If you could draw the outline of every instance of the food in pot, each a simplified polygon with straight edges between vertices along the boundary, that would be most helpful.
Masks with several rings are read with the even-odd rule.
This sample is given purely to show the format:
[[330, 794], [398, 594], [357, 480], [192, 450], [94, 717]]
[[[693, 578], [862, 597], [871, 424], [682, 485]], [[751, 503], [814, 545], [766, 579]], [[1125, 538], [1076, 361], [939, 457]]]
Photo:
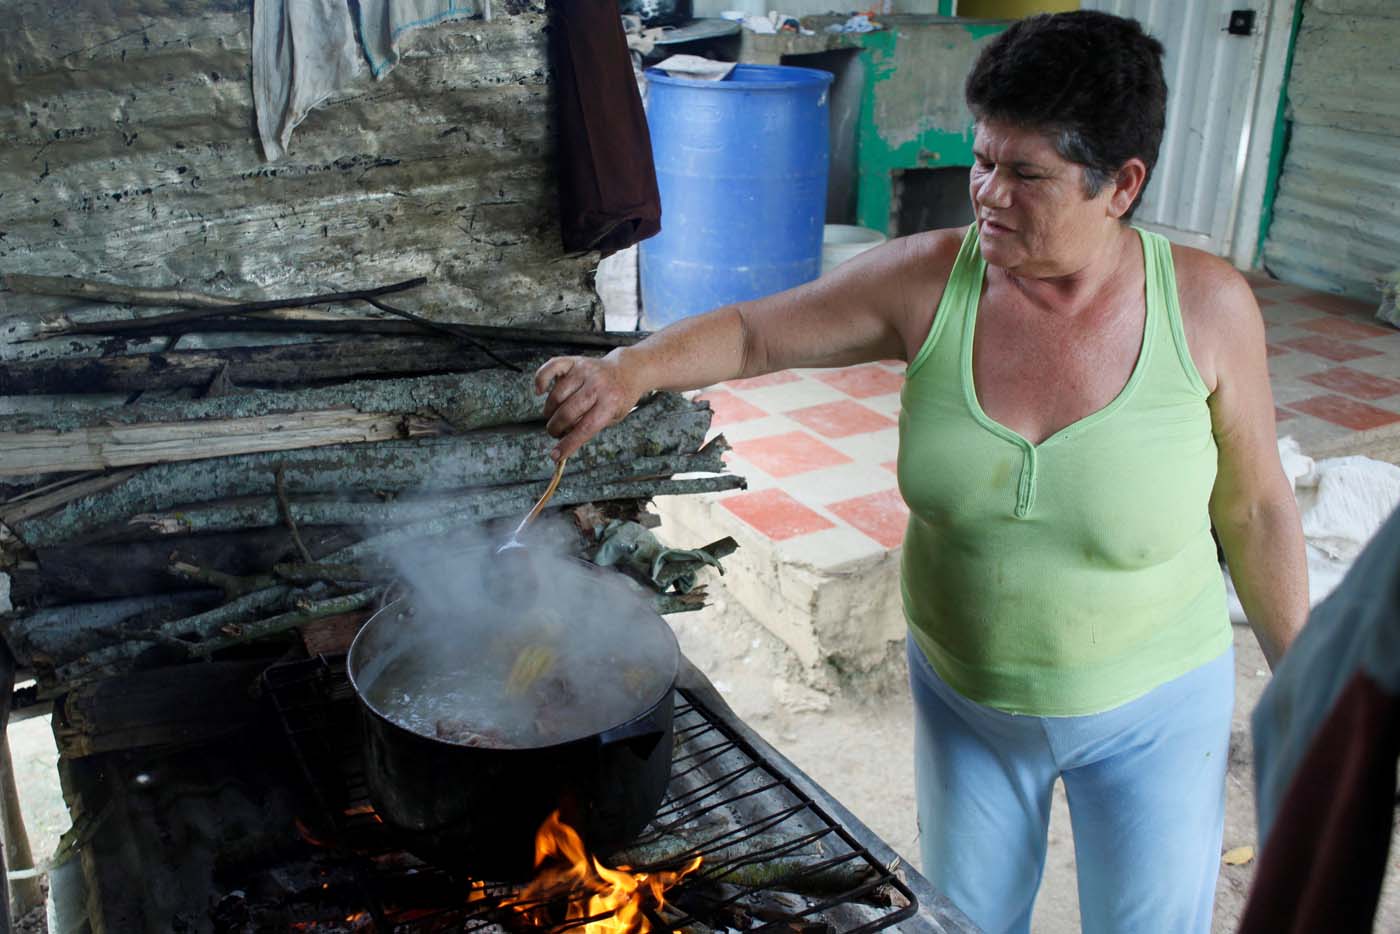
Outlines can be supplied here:
[[[624, 724], [649, 710], [672, 688], [678, 657], [674, 636], [636, 586], [623, 577], [582, 564], [527, 552], [530, 580], [548, 581], [550, 586], [510, 591], [508, 600], [465, 572], [436, 589], [422, 590], [381, 612], [356, 641], [352, 674], [358, 692], [372, 710], [393, 724], [435, 741], [494, 748], [534, 748], [582, 739]], [[484, 581], [508, 573], [519, 578], [519, 566], [503, 570], [497, 560], [480, 570]]]
[[523, 694], [553, 669], [557, 658], [556, 654], [550, 646], [539, 644], [531, 644], [524, 647], [517, 655], [507, 680], [506, 687], [507, 693], [514, 696]]
[[634, 638], [589, 644], [551, 626], [518, 625], [505, 628], [476, 648], [461, 640], [437, 639], [421, 630], [392, 646], [391, 651], [364, 666], [358, 680], [367, 703], [388, 720], [422, 736], [463, 745], [494, 748], [527, 748], [572, 741], [622, 723], [649, 707], [668, 688], [673, 669], [665, 664], [667, 645], [649, 646], [647, 633], [639, 628]]

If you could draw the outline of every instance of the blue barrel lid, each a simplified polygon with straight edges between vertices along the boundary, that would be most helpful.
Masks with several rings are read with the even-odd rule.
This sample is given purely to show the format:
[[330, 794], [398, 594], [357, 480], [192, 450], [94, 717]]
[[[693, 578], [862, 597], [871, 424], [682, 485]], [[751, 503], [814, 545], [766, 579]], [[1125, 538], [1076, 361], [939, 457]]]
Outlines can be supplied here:
[[645, 74], [648, 81], [657, 84], [668, 84], [687, 87], [703, 87], [718, 90], [748, 91], [763, 90], [786, 90], [822, 87], [830, 84], [835, 78], [831, 73], [817, 69], [780, 65], [758, 65], [738, 64], [725, 78], [717, 81], [673, 76], [656, 67], [646, 69]]

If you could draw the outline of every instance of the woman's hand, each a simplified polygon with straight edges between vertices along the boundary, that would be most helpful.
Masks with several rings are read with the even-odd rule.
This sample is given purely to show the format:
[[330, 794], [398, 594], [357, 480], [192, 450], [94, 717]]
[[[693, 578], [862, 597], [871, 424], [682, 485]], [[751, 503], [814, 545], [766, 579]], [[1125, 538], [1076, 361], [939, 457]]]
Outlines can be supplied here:
[[548, 432], [560, 440], [550, 455], [554, 460], [570, 456], [603, 429], [621, 420], [633, 409], [646, 389], [634, 384], [621, 360], [619, 349], [602, 358], [572, 356], [551, 358], [535, 374], [534, 385], [537, 394], [549, 393], [544, 409]]
[[830, 275], [783, 292], [679, 320], [634, 345], [615, 349], [603, 358], [571, 356], [549, 359], [535, 374], [535, 392], [549, 394], [544, 410], [548, 432], [560, 440], [550, 455], [556, 459], [570, 456], [601, 430], [628, 415], [644, 393], [654, 390], [687, 391], [788, 368], [843, 366], [882, 359], [905, 358], [922, 343], [932, 321], [932, 314], [964, 238], [961, 230], [945, 230], [898, 240], [864, 253]]

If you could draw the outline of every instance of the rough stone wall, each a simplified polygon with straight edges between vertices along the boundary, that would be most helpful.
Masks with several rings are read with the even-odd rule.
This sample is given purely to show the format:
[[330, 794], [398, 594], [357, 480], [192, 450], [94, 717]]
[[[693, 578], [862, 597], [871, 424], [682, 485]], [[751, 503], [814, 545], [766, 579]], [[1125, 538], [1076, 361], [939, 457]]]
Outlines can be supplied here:
[[[419, 30], [405, 38], [403, 61], [381, 81], [364, 74], [351, 89], [317, 107], [295, 132], [286, 158], [267, 164], [256, 139], [251, 78], [251, 0], [0, 0], [6, 28], [0, 30], [0, 272], [99, 277], [150, 287], [176, 285], [233, 295], [307, 294], [428, 276], [431, 283], [401, 303], [428, 316], [473, 322], [589, 329], [601, 327], [591, 280], [597, 256], [564, 257], [558, 231], [551, 107], [542, 0], [503, 3], [492, 23], [474, 19]], [[76, 303], [0, 293], [0, 317], [56, 311]]]

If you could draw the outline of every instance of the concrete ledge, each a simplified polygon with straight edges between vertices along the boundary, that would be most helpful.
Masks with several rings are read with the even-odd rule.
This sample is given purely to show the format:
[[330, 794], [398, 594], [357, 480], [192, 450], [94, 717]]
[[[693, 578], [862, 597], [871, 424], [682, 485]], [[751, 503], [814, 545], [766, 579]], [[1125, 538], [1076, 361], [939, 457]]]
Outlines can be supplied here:
[[837, 694], [853, 683], [890, 676], [906, 635], [898, 584], [899, 551], [887, 550], [852, 529], [839, 527], [775, 542], [758, 533], [720, 505], [721, 496], [657, 497], [656, 508], [662, 519], [662, 538], [680, 548], [730, 535], [741, 545], [737, 553], [724, 560], [725, 574], [710, 584], [785, 644], [799, 661], [803, 681], [810, 687]]

